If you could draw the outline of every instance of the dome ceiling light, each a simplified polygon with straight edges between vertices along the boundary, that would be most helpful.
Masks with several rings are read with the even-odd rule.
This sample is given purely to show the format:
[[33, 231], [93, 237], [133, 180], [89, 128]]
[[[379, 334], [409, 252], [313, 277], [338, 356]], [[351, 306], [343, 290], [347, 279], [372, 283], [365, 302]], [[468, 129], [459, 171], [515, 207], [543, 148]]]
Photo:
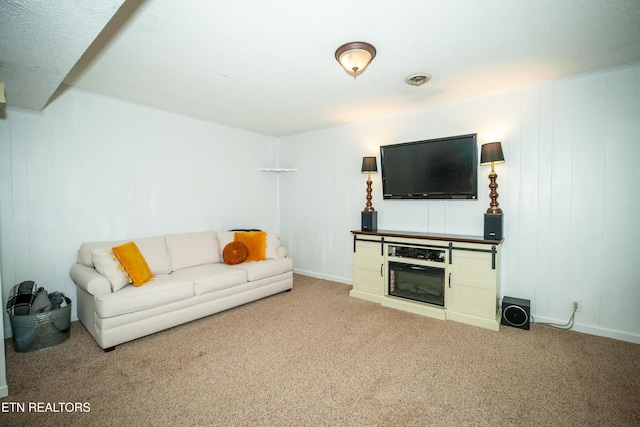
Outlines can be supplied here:
[[354, 78], [363, 73], [366, 68], [376, 55], [376, 51], [375, 47], [368, 43], [364, 42], [351, 42], [343, 45], [338, 48], [335, 53], [335, 57], [348, 74], [353, 76]]

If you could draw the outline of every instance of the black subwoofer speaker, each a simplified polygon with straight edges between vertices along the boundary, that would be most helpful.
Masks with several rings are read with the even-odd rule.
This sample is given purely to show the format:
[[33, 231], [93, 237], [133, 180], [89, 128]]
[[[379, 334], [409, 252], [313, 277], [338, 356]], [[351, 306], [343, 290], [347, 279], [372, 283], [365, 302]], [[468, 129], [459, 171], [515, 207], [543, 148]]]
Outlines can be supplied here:
[[505, 296], [502, 300], [502, 317], [501, 324], [527, 330], [530, 330], [530, 300]]
[[484, 239], [489, 240], [499, 240], [503, 238], [503, 214], [493, 214], [485, 213], [484, 218]]
[[377, 211], [370, 212], [366, 212], [362, 211], [361, 214], [361, 231], [377, 231]]

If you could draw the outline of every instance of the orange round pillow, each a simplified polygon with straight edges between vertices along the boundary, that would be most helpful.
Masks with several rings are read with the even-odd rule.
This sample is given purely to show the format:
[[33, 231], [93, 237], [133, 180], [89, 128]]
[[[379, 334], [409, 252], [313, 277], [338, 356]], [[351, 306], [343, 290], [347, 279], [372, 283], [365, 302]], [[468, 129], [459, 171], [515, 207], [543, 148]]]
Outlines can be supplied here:
[[233, 265], [241, 263], [245, 261], [248, 255], [248, 250], [247, 246], [243, 243], [234, 241], [226, 245], [223, 251], [222, 255], [224, 263], [229, 265]]

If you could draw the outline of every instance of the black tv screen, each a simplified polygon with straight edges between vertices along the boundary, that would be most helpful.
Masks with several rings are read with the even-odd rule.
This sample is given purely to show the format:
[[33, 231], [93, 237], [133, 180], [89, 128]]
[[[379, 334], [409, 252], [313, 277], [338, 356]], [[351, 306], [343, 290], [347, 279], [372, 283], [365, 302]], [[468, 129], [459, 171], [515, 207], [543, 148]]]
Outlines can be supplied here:
[[457, 136], [381, 146], [380, 151], [383, 192], [384, 199], [477, 199], [477, 155], [476, 134]]

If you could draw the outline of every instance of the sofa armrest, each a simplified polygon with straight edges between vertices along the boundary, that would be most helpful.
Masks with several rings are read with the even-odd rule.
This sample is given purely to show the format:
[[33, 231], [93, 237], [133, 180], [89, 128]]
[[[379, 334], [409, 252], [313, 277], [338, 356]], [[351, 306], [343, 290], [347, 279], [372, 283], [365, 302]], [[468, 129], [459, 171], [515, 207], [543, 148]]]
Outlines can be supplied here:
[[278, 259], [288, 258], [288, 253], [289, 253], [287, 248], [285, 247], [280, 246], [279, 248], [278, 246]]
[[109, 280], [93, 268], [77, 263], [70, 268], [70, 276], [76, 285], [95, 297], [104, 294], [111, 293], [111, 286]]

